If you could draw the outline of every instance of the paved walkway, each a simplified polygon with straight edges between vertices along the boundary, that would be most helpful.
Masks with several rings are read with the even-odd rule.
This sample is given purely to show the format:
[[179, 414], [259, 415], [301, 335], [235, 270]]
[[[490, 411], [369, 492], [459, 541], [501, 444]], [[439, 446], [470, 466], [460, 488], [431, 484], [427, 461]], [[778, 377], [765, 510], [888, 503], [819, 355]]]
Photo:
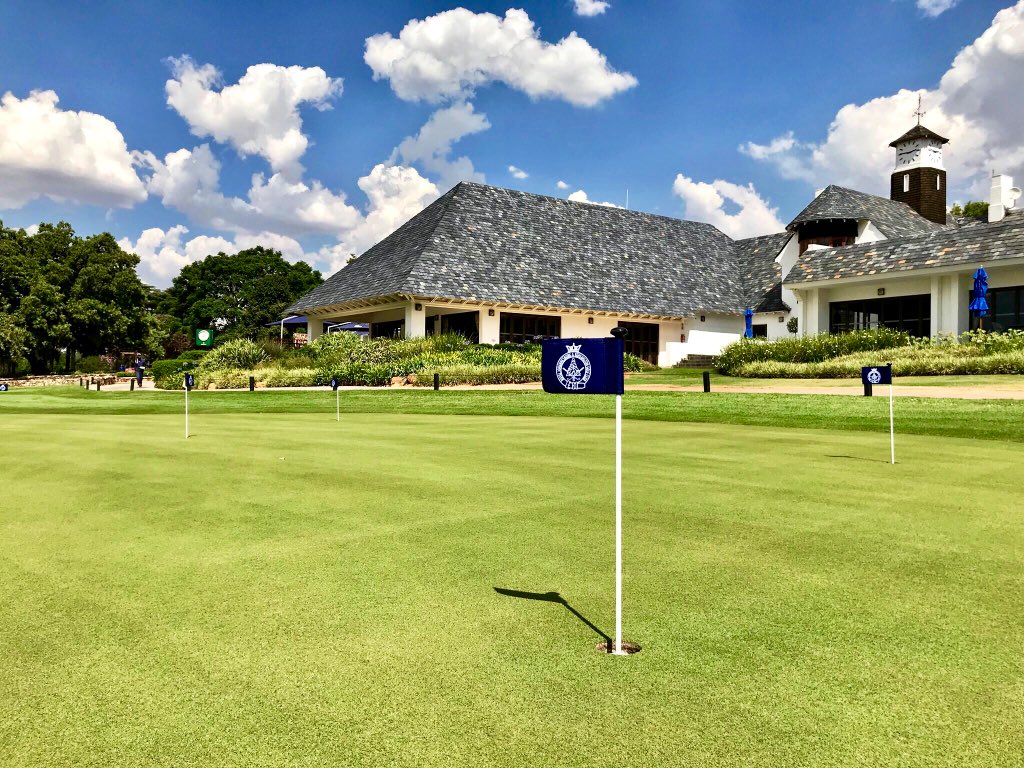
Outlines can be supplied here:
[[[896, 384], [893, 388], [895, 397], [915, 397], [969, 399], [1024, 400], [1024, 388], [1020, 389], [978, 386], [921, 386]], [[712, 387], [713, 392], [723, 393], [822, 395], [862, 396], [863, 392], [859, 385], [813, 386], [795, 384], [766, 386], [721, 384], [716, 382]], [[631, 385], [627, 383], [627, 391], [684, 392], [702, 392], [702, 385], [648, 384]], [[476, 391], [489, 390], [539, 390], [542, 386], [538, 383], [445, 387], [446, 390]], [[326, 387], [274, 387], [270, 388], [259, 388], [259, 391], [325, 391]], [[130, 383], [126, 381], [103, 387], [102, 391], [129, 391]], [[141, 392], [163, 391], [155, 389], [151, 380], [145, 380]], [[382, 389], [374, 387], [339, 387], [344, 391]], [[876, 389], [876, 396], [886, 396], [887, 388], [883, 386]], [[430, 389], [425, 387], [397, 387], [398, 390]], [[247, 391], [247, 389], [224, 389], [215, 391]]]

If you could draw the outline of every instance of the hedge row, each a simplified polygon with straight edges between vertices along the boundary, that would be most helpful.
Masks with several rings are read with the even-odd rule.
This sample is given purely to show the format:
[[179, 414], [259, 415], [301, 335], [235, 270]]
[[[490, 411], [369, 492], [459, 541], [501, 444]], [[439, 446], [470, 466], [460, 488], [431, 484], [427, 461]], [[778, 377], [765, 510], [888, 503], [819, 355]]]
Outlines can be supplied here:
[[814, 363], [836, 358], [859, 352], [885, 350], [912, 344], [912, 339], [908, 334], [884, 328], [839, 334], [821, 334], [813, 336], [786, 338], [769, 341], [745, 338], [726, 347], [716, 359], [716, 367], [721, 373], [738, 376], [740, 367], [749, 363], [769, 361], [799, 363]]
[[[409, 340], [379, 339], [361, 339], [353, 334], [330, 334], [301, 350], [283, 354], [245, 339], [232, 340], [197, 360], [181, 358], [156, 363], [151, 370], [159, 388], [180, 388], [185, 371], [193, 373], [197, 387], [242, 388], [248, 386], [248, 376], [254, 376], [258, 386], [324, 386], [335, 378], [344, 386], [388, 386], [394, 377], [412, 377], [420, 385], [431, 384], [435, 372], [444, 384], [489, 384], [540, 381], [540, 345], [473, 345], [462, 337], [451, 335]], [[628, 353], [624, 362], [627, 371], [644, 370], [652, 366]]]
[[919, 347], [882, 354], [859, 354], [816, 363], [798, 363], [771, 361], [759, 361], [738, 366], [736, 375], [753, 378], [859, 378], [863, 366], [892, 362], [895, 376], [972, 375], [1003, 374], [1024, 374], [1024, 351], [997, 352], [988, 354], [975, 350], [954, 351], [947, 348], [928, 349]]

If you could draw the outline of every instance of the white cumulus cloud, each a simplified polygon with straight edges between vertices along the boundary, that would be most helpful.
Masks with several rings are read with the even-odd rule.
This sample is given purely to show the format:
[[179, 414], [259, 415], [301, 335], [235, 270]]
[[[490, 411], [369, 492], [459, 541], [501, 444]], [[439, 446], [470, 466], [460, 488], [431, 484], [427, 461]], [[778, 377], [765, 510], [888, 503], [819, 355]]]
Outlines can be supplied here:
[[530, 175], [522, 169], [521, 169], [514, 165], [509, 165], [508, 170], [509, 174], [515, 178], [521, 180], [527, 179]]
[[261, 174], [253, 175], [247, 199], [224, 195], [220, 189], [220, 164], [207, 144], [190, 149], [183, 149], [167, 154], [163, 161], [148, 153], [141, 155], [141, 160], [153, 172], [147, 184], [151, 192], [159, 197], [165, 205], [186, 214], [194, 224], [235, 233], [274, 231], [296, 237], [312, 234], [338, 234], [354, 226], [360, 218], [360, 212], [348, 203], [343, 193], [334, 193], [316, 181], [288, 180], [283, 174], [274, 174], [268, 179]]
[[972, 196], [987, 195], [988, 176], [993, 169], [1018, 176], [1024, 175], [1024, 136], [1019, 129], [1024, 123], [1024, 99], [1013, 97], [1024, 80], [1024, 1], [997, 13], [988, 29], [979, 38], [959, 52], [935, 89], [905, 90], [841, 108], [830, 124], [825, 138], [820, 142], [800, 140], [791, 131], [764, 144], [746, 142], [739, 151], [759, 160], [774, 164], [782, 177], [803, 180], [815, 188], [833, 183], [886, 195], [895, 157], [888, 144], [914, 125], [919, 96], [926, 111], [921, 123], [951, 140], [943, 150], [950, 188]]
[[281, 66], [267, 63], [250, 66], [238, 83], [225, 86], [220, 72], [210, 64], [198, 66], [187, 56], [171, 60], [173, 76], [166, 84], [167, 101], [188, 123], [193, 134], [201, 138], [209, 137], [232, 146], [242, 155], [257, 155], [266, 159], [274, 171], [295, 177], [302, 173], [299, 159], [305, 152], [309, 143], [303, 132], [299, 106], [307, 103], [320, 110], [330, 109], [330, 98], [341, 94], [342, 80], [330, 77], [319, 67]]
[[[784, 225], [777, 216], [777, 209], [772, 207], [757, 193], [752, 184], [743, 186], [718, 179], [710, 183], [697, 182], [679, 173], [673, 183], [673, 192], [683, 200], [686, 218], [711, 224], [734, 239], [739, 239], [783, 231]], [[727, 205], [736, 211], [731, 214], [727, 209]]]
[[916, 0], [916, 5], [926, 16], [934, 18], [940, 15], [958, 4], [961, 0]]
[[586, 192], [581, 189], [570, 194], [567, 199], [574, 202], [586, 203], [594, 205], [616, 208], [622, 208], [622, 206], [609, 202], [602, 202], [590, 200]]
[[465, 102], [457, 102], [451, 106], [435, 111], [415, 136], [406, 137], [393, 152], [389, 164], [397, 164], [399, 160], [406, 165], [418, 164], [428, 172], [437, 175], [441, 189], [447, 189], [460, 181], [484, 182], [484, 175], [476, 171], [469, 157], [451, 158], [452, 145], [466, 136], [481, 132], [491, 128], [485, 114], [476, 112], [472, 104]]
[[501, 82], [534, 98], [562, 99], [577, 106], [591, 107], [638, 84], [631, 74], [614, 71], [602, 53], [573, 32], [555, 44], [543, 41], [528, 14], [523, 10], [509, 9], [503, 18], [490, 13], [475, 13], [463, 8], [456, 8], [424, 19], [409, 21], [396, 38], [387, 32], [367, 37], [364, 59], [378, 79], [387, 79], [395, 93], [404, 100], [425, 100], [435, 102], [468, 98], [476, 88], [492, 82]]
[[590, 17], [602, 14], [610, 7], [610, 3], [605, 0], [574, 0], [574, 12], [580, 16]]
[[145, 187], [134, 168], [132, 156], [121, 133], [113, 122], [98, 114], [60, 109], [58, 96], [53, 90], [32, 91], [24, 100], [7, 91], [0, 100], [0, 208], [17, 208], [39, 197], [104, 206], [128, 207], [147, 198]]
[[556, 183], [556, 187], [560, 190], [565, 190], [570, 188], [569, 184], [562, 180], [558, 180]]
[[201, 235], [185, 240], [189, 230], [185, 225], [175, 225], [166, 230], [159, 228], [145, 229], [133, 243], [128, 237], [118, 241], [121, 248], [140, 256], [139, 276], [146, 282], [160, 288], [168, 286], [181, 269], [188, 264], [220, 252], [232, 254], [244, 249], [260, 246], [280, 251], [285, 258], [293, 262], [303, 259], [305, 255], [300, 244], [294, 239], [268, 232], [251, 235], [242, 235], [230, 240], [222, 237]]

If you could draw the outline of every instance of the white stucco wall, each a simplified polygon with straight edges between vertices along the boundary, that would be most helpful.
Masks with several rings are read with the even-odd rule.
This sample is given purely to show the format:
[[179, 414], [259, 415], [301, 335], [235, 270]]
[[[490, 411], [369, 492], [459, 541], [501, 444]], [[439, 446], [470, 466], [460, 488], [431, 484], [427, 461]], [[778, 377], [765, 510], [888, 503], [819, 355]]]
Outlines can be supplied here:
[[[811, 334], [828, 330], [828, 305], [832, 302], [877, 298], [879, 288], [885, 289], [884, 298], [923, 294], [931, 296], [931, 335], [959, 335], [970, 328], [969, 306], [974, 272], [977, 264], [925, 273], [897, 274], [881, 275], [876, 279], [840, 282], [836, 285], [798, 290], [803, 314], [808, 318], [802, 324], [802, 333]], [[990, 288], [1024, 286], [1024, 265], [1012, 265], [1004, 266], [987, 264]]]
[[887, 239], [885, 236], [871, 221], [865, 219], [858, 221], [858, 233], [855, 241], [857, 244], [881, 241]]
[[799, 257], [799, 244], [797, 236], [793, 234], [777, 256], [776, 261], [780, 267], [783, 283], [781, 294], [783, 302], [791, 309], [790, 317], [798, 317], [798, 324], [802, 326], [799, 320], [802, 308], [798, 296], [790, 289], [786, 287], [785, 282], [786, 277], [794, 267]]

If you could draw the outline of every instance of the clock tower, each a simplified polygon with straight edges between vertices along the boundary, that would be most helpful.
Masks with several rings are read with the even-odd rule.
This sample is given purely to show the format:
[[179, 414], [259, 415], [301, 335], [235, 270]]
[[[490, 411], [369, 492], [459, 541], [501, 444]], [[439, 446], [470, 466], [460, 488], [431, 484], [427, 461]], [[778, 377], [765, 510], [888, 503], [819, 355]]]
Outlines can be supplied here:
[[949, 140], [918, 124], [889, 145], [896, 150], [895, 169], [891, 176], [891, 200], [905, 203], [927, 219], [942, 224], [946, 224], [946, 172], [943, 166], [942, 147]]

